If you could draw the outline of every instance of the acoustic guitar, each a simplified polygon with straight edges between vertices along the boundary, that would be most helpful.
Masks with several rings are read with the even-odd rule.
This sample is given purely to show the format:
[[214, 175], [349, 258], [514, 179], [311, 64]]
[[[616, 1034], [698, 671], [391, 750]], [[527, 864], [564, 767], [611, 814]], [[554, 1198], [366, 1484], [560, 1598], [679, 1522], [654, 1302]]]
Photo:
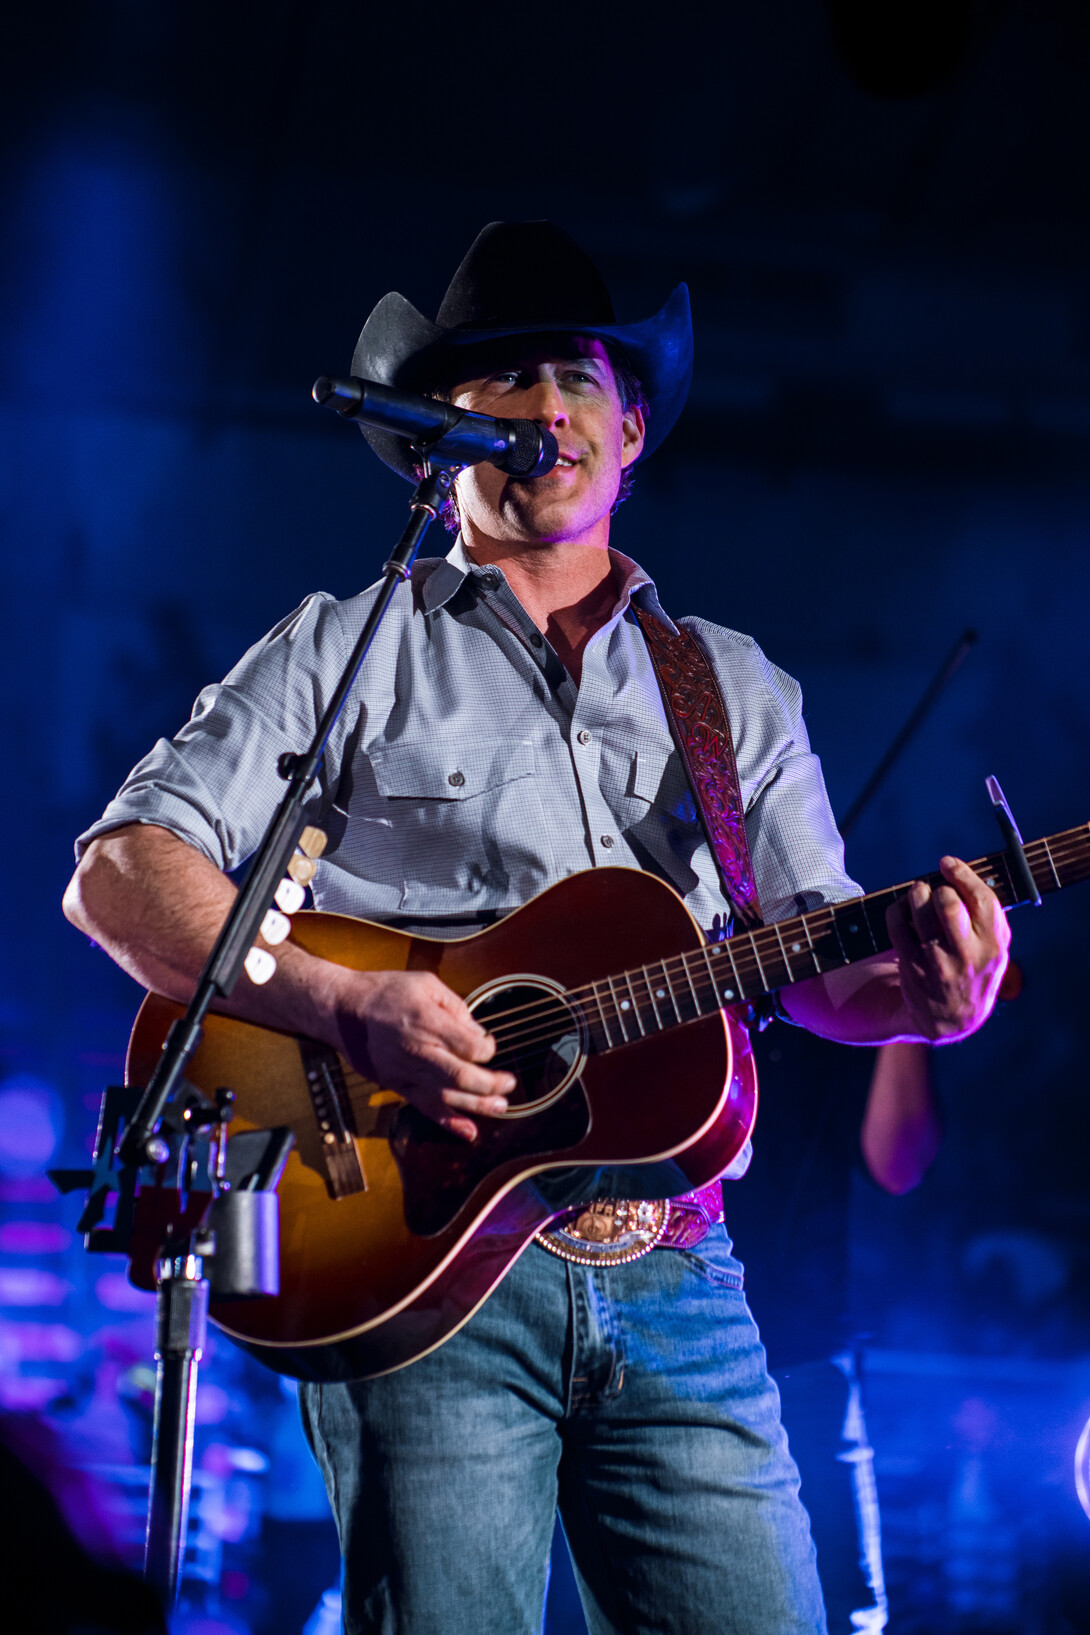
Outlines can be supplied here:
[[[401, 1367], [440, 1345], [471, 1316], [555, 1212], [598, 1194], [660, 1198], [708, 1183], [724, 1171], [748, 1138], [756, 1116], [757, 1084], [745, 1020], [749, 1005], [771, 991], [889, 948], [885, 911], [909, 883], [709, 944], [679, 896], [657, 877], [626, 868], [600, 868], [566, 878], [485, 931], [458, 941], [440, 941], [329, 913], [296, 914], [291, 937], [305, 949], [353, 970], [431, 970], [461, 996], [498, 1041], [494, 1063], [518, 1077], [506, 1116], [479, 1120], [480, 1137], [472, 1146], [446, 1134], [398, 1095], [366, 1079], [332, 1049], [313, 1040], [212, 1014], [186, 1076], [209, 1096], [225, 1085], [237, 1094], [235, 1130], [290, 1125], [296, 1141], [279, 1186], [281, 1225], [281, 1293], [272, 1299], [212, 1301], [212, 1317], [222, 1330], [276, 1371], [317, 1382], [369, 1377]], [[1090, 878], [1090, 824], [1026, 846], [1035, 883], [1043, 894]], [[180, 1006], [152, 993], [140, 1008], [128, 1049], [127, 1081], [145, 1084]], [[1019, 900], [1004, 851], [971, 864], [1008, 908]], [[179, 1194], [143, 1186], [138, 1202], [146, 1220], [162, 1224]], [[140, 1281], [151, 1283], [151, 1253]]]

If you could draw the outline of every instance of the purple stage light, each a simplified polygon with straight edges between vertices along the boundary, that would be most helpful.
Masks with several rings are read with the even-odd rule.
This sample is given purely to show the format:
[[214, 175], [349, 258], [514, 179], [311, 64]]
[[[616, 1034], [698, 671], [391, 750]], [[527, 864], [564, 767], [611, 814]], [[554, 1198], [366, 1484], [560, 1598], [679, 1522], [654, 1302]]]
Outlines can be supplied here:
[[62, 1305], [73, 1289], [72, 1284], [51, 1272], [32, 1267], [0, 1267], [0, 1307], [41, 1307]]
[[0, 1253], [34, 1255], [57, 1254], [65, 1252], [72, 1244], [73, 1234], [70, 1230], [56, 1223], [33, 1221], [8, 1221], [0, 1224]]
[[95, 1293], [100, 1304], [108, 1310], [123, 1313], [148, 1314], [155, 1310], [156, 1297], [153, 1293], [135, 1288], [122, 1272], [108, 1272], [100, 1275], [95, 1281]]
[[0, 1319], [0, 1357], [5, 1363], [40, 1362], [72, 1363], [82, 1355], [83, 1341], [77, 1330], [65, 1324], [4, 1320]]
[[44, 1411], [55, 1401], [69, 1391], [68, 1379], [39, 1376], [15, 1377], [0, 1377], [0, 1409], [20, 1414], [36, 1414]]

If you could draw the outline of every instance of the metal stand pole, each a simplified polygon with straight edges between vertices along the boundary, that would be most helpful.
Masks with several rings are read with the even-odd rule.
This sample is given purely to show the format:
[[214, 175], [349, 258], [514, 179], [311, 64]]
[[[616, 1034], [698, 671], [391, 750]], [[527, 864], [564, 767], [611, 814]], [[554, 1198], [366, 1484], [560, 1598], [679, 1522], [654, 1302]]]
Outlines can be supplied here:
[[157, 1279], [156, 1377], [152, 1463], [145, 1559], [145, 1577], [160, 1591], [168, 1608], [176, 1603], [187, 1534], [198, 1367], [205, 1344], [210, 1282], [203, 1276], [202, 1256], [188, 1245], [183, 1253], [160, 1260]]
[[159, 1061], [120, 1142], [119, 1157], [127, 1165], [161, 1161], [156, 1135], [158, 1124], [200, 1042], [203, 1021], [214, 999], [231, 994], [303, 828], [303, 804], [319, 769], [329, 737], [353, 687], [381, 621], [398, 586], [407, 579], [425, 532], [451, 494], [453, 468], [431, 460], [424, 452], [425, 474], [410, 500], [410, 517], [394, 551], [384, 566], [384, 580], [306, 754], [284, 753], [277, 768], [290, 785], [274, 816], [202, 972], [184, 1016], [171, 1025]]

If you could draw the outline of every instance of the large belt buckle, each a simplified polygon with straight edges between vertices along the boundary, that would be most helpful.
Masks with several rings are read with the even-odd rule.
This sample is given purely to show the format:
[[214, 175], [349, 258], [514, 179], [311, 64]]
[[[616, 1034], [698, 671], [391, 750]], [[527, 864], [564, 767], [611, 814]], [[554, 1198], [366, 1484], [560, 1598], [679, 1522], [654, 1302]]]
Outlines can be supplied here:
[[670, 1200], [632, 1200], [608, 1198], [600, 1200], [558, 1218], [557, 1222], [535, 1234], [535, 1241], [548, 1251], [566, 1260], [586, 1266], [609, 1266], [629, 1263], [647, 1254], [662, 1241], [670, 1220]]

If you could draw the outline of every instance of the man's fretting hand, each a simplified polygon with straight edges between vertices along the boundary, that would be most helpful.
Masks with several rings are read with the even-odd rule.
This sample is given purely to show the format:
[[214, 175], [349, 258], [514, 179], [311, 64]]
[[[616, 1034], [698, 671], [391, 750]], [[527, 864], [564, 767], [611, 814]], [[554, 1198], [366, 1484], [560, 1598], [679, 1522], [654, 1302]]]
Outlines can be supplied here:
[[335, 1013], [340, 1049], [359, 1071], [385, 1088], [396, 1091], [446, 1130], [470, 1142], [478, 1136], [474, 1117], [499, 1115], [507, 1111], [506, 1095], [516, 1087], [514, 1075], [485, 1068], [496, 1052], [496, 1040], [477, 1023], [465, 1002], [432, 973], [377, 972], [367, 973], [341, 970], [337, 982]]
[[887, 911], [887, 926], [899, 962], [900, 984], [904, 1007], [921, 1037], [938, 1042], [952, 1042], [972, 1034], [991, 1013], [1008, 960], [1010, 929], [997, 897], [965, 862], [946, 855], [939, 864], [946, 883], [933, 889], [919, 880]]

